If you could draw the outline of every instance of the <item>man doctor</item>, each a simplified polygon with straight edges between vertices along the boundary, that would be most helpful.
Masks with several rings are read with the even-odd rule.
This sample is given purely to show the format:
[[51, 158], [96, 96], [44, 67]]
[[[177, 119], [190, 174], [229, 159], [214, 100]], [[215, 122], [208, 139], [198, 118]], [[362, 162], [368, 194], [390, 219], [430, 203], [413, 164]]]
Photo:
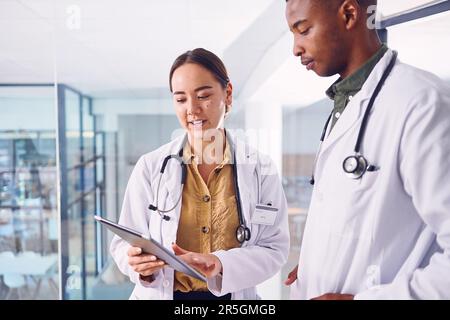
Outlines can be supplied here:
[[[395, 58], [395, 53], [381, 43], [375, 30], [368, 25], [368, 7], [376, 4], [376, 0], [287, 0], [286, 13], [287, 22], [294, 37], [294, 55], [300, 58], [303, 65], [323, 77], [339, 74], [341, 78], [328, 89], [327, 94], [334, 102], [334, 108], [327, 124], [316, 160], [314, 172], [314, 187], [298, 265], [289, 275], [286, 284], [291, 286], [291, 299], [450, 299], [450, 87], [432, 74], [405, 64]], [[367, 112], [371, 99], [373, 105]]]

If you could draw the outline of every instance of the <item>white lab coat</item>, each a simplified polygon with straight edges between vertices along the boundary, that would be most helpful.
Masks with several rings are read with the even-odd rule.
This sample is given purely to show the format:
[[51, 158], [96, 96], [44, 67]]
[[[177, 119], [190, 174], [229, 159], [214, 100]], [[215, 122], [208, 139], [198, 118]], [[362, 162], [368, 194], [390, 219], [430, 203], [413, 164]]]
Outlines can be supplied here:
[[[251, 232], [251, 239], [243, 244], [241, 248], [214, 252], [223, 265], [223, 275], [208, 280], [207, 284], [210, 291], [218, 297], [232, 292], [232, 299], [258, 299], [255, 286], [277, 273], [286, 262], [289, 250], [289, 234], [287, 218], [287, 204], [280, 180], [272, 161], [241, 142], [233, 140], [235, 145], [237, 162], [238, 180], [241, 196], [244, 219]], [[181, 206], [181, 201], [173, 212], [168, 213], [171, 219], [164, 222], [158, 213], [148, 210], [149, 204], [154, 204], [159, 173], [163, 159], [170, 154], [177, 154], [183, 145], [183, 138], [179, 138], [141, 157], [137, 163], [130, 177], [125, 194], [119, 223], [149, 235], [172, 251], [171, 244], [175, 242]], [[140, 280], [138, 275], [128, 264], [127, 252], [129, 245], [118, 237], [114, 237], [110, 247], [111, 253], [119, 268], [136, 285], [130, 299], [173, 299], [173, 290], [174, 272], [172, 268], [165, 268], [156, 274], [156, 279], [150, 284]], [[160, 208], [170, 208], [174, 206], [181, 192], [181, 166], [176, 160], [170, 160], [162, 179], [158, 204]], [[257, 203], [270, 204], [279, 209], [275, 222], [271, 227], [252, 223], [252, 215]], [[234, 139], [231, 132], [227, 131], [227, 135]]]
[[353, 154], [363, 115], [373, 91], [392, 56], [390, 49], [375, 68], [359, 93], [353, 97], [333, 129], [324, 141], [318, 157], [315, 175], [315, 185], [305, 229], [299, 262], [298, 277], [291, 290], [291, 299], [309, 299], [327, 293], [343, 293], [354, 294], [356, 299], [450, 299], [450, 87], [430, 73], [409, 66], [398, 61], [376, 100], [370, 117], [361, 152], [369, 162], [378, 166], [378, 171], [368, 172], [359, 180], [352, 180], [345, 175], [342, 166], [344, 158]]

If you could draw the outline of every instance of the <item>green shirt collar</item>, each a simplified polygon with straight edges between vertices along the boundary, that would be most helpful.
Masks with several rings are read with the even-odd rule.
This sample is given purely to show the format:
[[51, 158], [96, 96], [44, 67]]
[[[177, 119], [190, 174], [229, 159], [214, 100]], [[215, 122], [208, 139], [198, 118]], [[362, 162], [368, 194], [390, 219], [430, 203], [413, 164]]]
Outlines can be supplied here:
[[336, 95], [340, 95], [345, 96], [353, 95], [360, 91], [362, 87], [377, 64], [388, 50], [388, 48], [384, 43], [381, 48], [362, 66], [358, 70], [348, 77], [344, 79], [339, 78], [326, 92], [327, 96], [334, 101]]

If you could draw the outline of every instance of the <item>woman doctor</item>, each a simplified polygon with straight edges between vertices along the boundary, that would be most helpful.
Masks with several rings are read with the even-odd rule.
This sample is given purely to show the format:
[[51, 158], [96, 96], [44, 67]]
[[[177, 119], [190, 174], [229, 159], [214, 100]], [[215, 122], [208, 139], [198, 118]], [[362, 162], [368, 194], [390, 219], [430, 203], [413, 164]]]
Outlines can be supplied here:
[[144, 253], [140, 248], [132, 247], [116, 236], [111, 243], [111, 252], [120, 270], [134, 282], [135, 288], [130, 299], [257, 299], [255, 286], [277, 273], [287, 260], [289, 245], [289, 235], [287, 219], [287, 205], [281, 183], [271, 160], [264, 157], [224, 129], [224, 119], [231, 110], [232, 98], [232, 87], [223, 62], [214, 54], [204, 49], [198, 48], [178, 56], [171, 69], [169, 81], [178, 120], [186, 132], [185, 136], [175, 140], [141, 157], [133, 170], [126, 189], [119, 223], [148, 235], [157, 240], [207, 277], [207, 283], [170, 268], [155, 256]]

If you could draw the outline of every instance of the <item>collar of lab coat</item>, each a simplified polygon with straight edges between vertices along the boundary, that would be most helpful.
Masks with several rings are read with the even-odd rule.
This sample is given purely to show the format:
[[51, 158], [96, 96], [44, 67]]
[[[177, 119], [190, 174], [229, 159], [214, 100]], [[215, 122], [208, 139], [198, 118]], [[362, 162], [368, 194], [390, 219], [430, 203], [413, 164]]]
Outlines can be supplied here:
[[[390, 62], [393, 55], [393, 51], [389, 49], [375, 67], [359, 92], [351, 100], [339, 119], [330, 134], [330, 127], [328, 125], [326, 137], [323, 143], [321, 152], [319, 153], [323, 154], [332, 146], [351, 128], [356, 125], [360, 125], [359, 119], [361, 119], [368, 105], [370, 99], [377, 85]], [[374, 109], [376, 109], [376, 100], [375, 102]], [[356, 135], [355, 137], [355, 145], [356, 143]]]
[[[259, 160], [256, 150], [252, 148], [243, 140], [239, 139], [228, 129], [226, 133], [233, 145], [233, 149], [236, 155], [237, 170], [238, 176], [238, 182], [241, 194], [241, 201], [245, 201], [247, 197], [243, 195], [252, 187], [251, 183], [256, 166]], [[170, 207], [174, 206], [182, 191], [181, 184], [181, 174], [182, 172], [180, 162], [171, 159], [168, 163], [161, 182], [161, 190], [163, 187], [170, 196], [166, 205], [166, 207]], [[186, 134], [174, 140], [168, 144], [167, 154], [161, 154], [161, 164], [165, 157], [170, 154], [178, 154], [181, 149], [183, 148], [186, 141]], [[181, 207], [181, 200], [175, 211], [178, 217]]]

